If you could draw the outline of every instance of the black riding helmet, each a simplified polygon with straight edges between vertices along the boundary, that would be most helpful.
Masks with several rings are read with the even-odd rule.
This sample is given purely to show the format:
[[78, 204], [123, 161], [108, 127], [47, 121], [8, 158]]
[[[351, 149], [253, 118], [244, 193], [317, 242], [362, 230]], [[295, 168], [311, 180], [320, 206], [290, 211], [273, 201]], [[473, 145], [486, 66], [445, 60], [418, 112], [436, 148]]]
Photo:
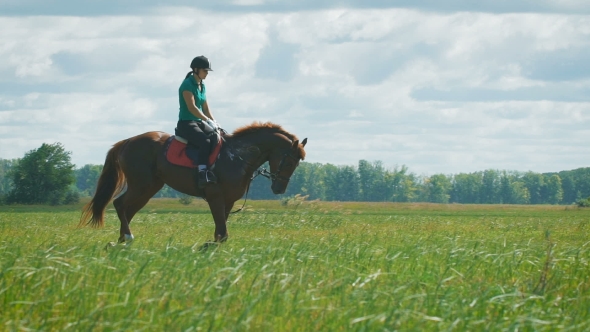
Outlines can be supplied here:
[[199, 69], [203, 69], [209, 71], [213, 71], [210, 67], [210, 62], [205, 56], [201, 55], [194, 58], [191, 62], [190, 67], [193, 69], [197, 68]]

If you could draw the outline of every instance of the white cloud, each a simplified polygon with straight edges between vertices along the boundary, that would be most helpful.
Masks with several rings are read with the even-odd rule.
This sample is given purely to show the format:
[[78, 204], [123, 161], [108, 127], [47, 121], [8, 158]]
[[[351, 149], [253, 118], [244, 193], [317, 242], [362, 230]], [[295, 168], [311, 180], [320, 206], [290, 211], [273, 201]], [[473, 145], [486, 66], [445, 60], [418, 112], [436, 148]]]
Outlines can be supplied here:
[[233, 0], [232, 3], [239, 6], [255, 6], [264, 4], [264, 0]]

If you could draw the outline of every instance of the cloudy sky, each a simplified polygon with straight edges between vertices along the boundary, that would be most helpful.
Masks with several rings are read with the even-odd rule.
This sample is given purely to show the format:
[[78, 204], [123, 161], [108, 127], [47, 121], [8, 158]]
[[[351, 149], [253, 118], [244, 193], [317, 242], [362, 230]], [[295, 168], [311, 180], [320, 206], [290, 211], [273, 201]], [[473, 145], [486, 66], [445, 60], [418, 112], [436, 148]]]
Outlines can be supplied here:
[[220, 125], [230, 131], [253, 121], [273, 121], [301, 138], [308, 137], [306, 162], [357, 165], [359, 160], [380, 161], [389, 168], [405, 164], [414, 174], [453, 174], [490, 169], [547, 172], [590, 167], [590, 2], [583, 0], [414, 0], [314, 1], [244, 0], [225, 1], [153, 0], [0, 0], [0, 159], [20, 158], [43, 143], [62, 142], [75, 165], [102, 164], [107, 150], [117, 141], [151, 130], [173, 132], [178, 116], [178, 88], [194, 56], [207, 55], [214, 70], [206, 80], [209, 104]]

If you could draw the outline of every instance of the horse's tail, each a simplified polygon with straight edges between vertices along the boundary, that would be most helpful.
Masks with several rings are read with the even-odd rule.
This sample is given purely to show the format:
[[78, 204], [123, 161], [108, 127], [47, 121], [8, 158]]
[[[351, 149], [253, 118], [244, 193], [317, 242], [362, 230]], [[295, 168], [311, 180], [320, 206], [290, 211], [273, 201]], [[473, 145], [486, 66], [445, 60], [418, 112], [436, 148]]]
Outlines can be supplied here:
[[96, 191], [91, 201], [84, 206], [79, 224], [79, 226], [89, 225], [93, 228], [104, 227], [104, 212], [107, 205], [115, 195], [120, 193], [123, 189], [126, 183], [124, 174], [120, 166], [118, 157], [121, 150], [129, 140], [123, 140], [115, 144], [108, 152], [104, 166], [98, 181]]

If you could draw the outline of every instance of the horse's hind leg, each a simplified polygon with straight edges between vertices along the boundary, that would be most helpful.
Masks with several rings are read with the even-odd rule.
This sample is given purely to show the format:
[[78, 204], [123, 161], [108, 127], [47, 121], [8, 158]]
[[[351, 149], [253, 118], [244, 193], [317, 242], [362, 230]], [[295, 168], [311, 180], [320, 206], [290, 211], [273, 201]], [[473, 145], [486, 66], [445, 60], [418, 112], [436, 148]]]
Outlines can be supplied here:
[[159, 180], [153, 182], [148, 186], [141, 186], [143, 187], [134, 186], [128, 183], [128, 190], [122, 195], [114, 200], [113, 204], [117, 212], [120, 222], [120, 235], [118, 241], [120, 243], [126, 242], [129, 244], [134, 238], [131, 232], [129, 225], [132, 219], [137, 212], [146, 205], [150, 198], [154, 196], [164, 185], [163, 181]]

